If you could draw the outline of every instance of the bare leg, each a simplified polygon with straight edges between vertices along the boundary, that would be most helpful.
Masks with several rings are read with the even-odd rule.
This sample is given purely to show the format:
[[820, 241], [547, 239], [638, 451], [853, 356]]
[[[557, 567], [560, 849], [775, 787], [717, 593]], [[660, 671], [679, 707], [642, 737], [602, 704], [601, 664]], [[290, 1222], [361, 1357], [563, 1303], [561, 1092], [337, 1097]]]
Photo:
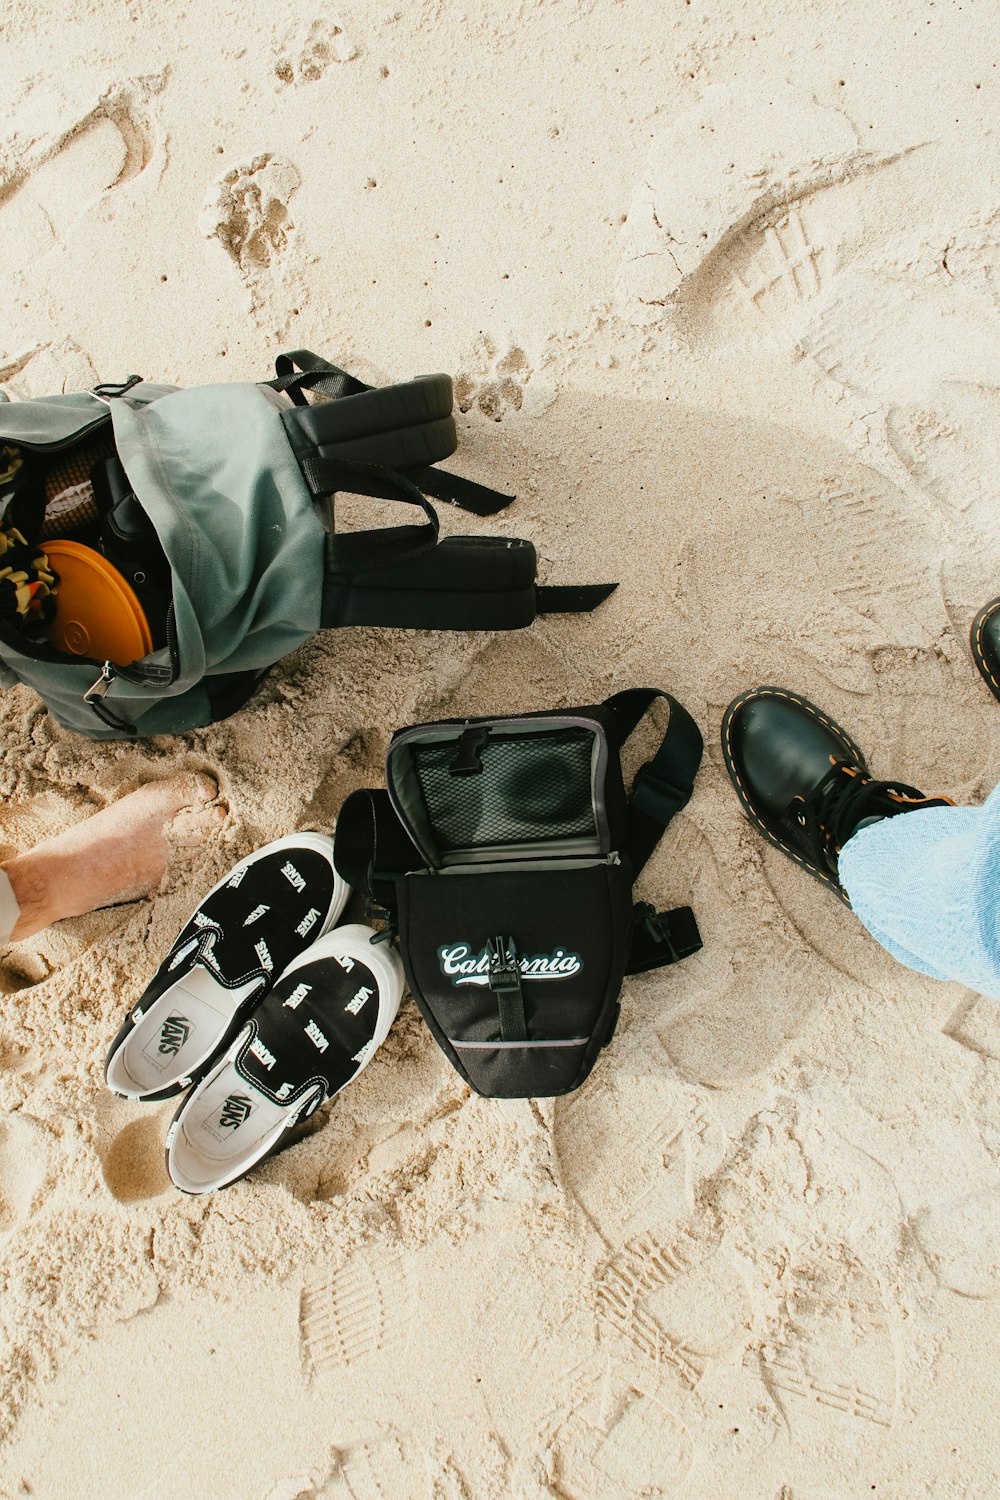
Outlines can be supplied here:
[[213, 804], [218, 789], [209, 776], [191, 773], [144, 785], [61, 834], [52, 837], [2, 865], [21, 912], [9, 940], [15, 941], [32, 936], [55, 921], [146, 895], [160, 884], [171, 854], [168, 836], [200, 842], [225, 815], [225, 809]]

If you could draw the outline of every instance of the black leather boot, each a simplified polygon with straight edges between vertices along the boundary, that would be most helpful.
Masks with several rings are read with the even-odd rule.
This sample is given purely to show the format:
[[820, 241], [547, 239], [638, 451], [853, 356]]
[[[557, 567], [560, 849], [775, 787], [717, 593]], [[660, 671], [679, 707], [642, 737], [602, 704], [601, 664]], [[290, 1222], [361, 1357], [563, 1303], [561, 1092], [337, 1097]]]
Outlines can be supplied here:
[[809, 701], [783, 688], [759, 687], [736, 698], [725, 712], [722, 728], [722, 746], [727, 768], [748, 819], [773, 843], [848, 904], [849, 899], [837, 876], [840, 848], [860, 826], [919, 807], [951, 805], [949, 798], [927, 797], [914, 787], [872, 779], [861, 750], [839, 724]]
[[1000, 700], [1000, 598], [994, 598], [981, 608], [973, 621], [970, 631], [970, 646], [975, 663], [993, 695]]

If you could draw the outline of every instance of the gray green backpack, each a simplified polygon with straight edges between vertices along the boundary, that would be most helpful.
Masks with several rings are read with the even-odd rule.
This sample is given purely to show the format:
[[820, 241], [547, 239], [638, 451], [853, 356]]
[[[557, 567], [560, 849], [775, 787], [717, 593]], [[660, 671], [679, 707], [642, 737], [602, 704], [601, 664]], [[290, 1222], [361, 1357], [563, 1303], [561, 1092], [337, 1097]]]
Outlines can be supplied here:
[[[437, 374], [374, 390], [306, 350], [278, 357], [274, 380], [179, 389], [132, 378], [118, 386], [17, 402], [0, 399], [0, 524], [43, 563], [46, 540], [72, 519], [79, 542], [98, 551], [126, 578], [148, 617], [153, 649], [138, 660], [118, 664], [88, 653], [86, 633], [61, 650], [48, 639], [49, 620], [0, 605], [0, 687], [22, 682], [37, 690], [60, 725], [95, 739], [180, 732], [221, 719], [243, 704], [271, 665], [325, 627], [367, 625], [456, 630], [502, 630], [529, 625], [537, 613], [590, 611], [616, 586], [538, 587], [533, 544], [509, 537], [440, 536], [432, 496], [484, 517], [514, 500], [434, 466], [457, 448], [451, 377]], [[337, 532], [332, 499], [339, 491], [401, 501], [421, 510], [420, 521], [376, 530]], [[72, 503], [56, 520], [53, 487], [57, 479]]]

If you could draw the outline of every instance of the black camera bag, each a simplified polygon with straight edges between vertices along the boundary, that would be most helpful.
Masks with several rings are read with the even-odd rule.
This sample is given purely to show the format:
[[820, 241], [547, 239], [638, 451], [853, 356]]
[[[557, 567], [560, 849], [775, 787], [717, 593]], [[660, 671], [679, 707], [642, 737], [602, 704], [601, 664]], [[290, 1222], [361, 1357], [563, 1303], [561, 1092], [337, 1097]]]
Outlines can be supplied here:
[[[340, 874], [386, 912], [398, 937], [409, 987], [433, 1034], [455, 1068], [478, 1093], [492, 1097], [552, 1096], [569, 1092], [583, 1083], [616, 1028], [623, 977], [669, 964], [701, 949], [701, 938], [689, 906], [663, 913], [633, 901], [632, 886], [672, 817], [689, 799], [702, 753], [703, 739], [691, 716], [670, 695], [651, 688], [618, 693], [598, 706], [507, 717], [442, 721], [398, 730], [388, 747], [385, 791], [362, 790], [349, 797], [338, 818], [334, 858]], [[629, 798], [622, 777], [619, 749], [658, 697], [670, 704], [669, 726], [656, 755], [639, 770]]]

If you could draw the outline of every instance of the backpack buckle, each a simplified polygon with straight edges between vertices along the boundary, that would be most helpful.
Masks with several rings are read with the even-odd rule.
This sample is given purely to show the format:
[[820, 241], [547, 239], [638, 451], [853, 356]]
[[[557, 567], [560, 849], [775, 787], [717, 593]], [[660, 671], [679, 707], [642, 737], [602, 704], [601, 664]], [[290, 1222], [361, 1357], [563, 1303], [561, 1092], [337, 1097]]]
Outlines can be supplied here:
[[488, 940], [486, 947], [489, 963], [488, 981], [491, 992], [496, 996], [502, 1042], [523, 1042], [527, 1040], [527, 1030], [520, 970], [513, 938], [497, 936]]

